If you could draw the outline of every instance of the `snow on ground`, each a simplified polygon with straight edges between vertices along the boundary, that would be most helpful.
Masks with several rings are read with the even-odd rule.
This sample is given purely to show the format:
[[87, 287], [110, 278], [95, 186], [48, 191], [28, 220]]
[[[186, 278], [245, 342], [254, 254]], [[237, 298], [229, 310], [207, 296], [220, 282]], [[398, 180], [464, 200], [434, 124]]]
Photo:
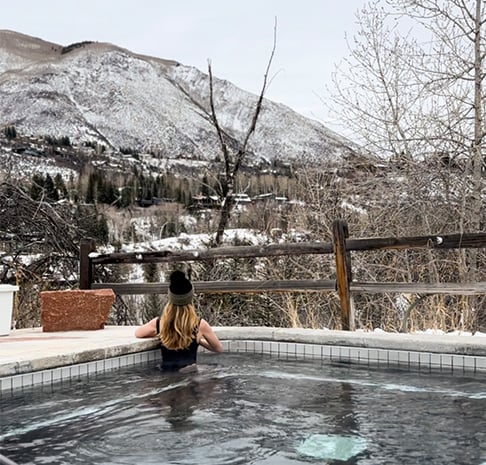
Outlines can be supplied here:
[[[436, 336], [440, 335], [447, 336], [467, 336], [486, 337], [486, 333], [478, 332], [473, 333], [466, 331], [461, 331], [457, 330], [448, 332], [438, 329], [428, 329], [424, 331], [417, 330], [412, 332], [415, 334], [427, 334]], [[372, 332], [379, 333], [387, 333], [380, 328], [375, 328]], [[367, 330], [361, 329], [357, 329], [356, 332], [370, 332]]]
[[[140, 253], [154, 251], [161, 251], [168, 250], [172, 251], [191, 250], [200, 250], [207, 249], [214, 235], [206, 233], [200, 234], [190, 234], [182, 233], [177, 236], [161, 239], [142, 242], [123, 244], [119, 251], [123, 253]], [[248, 229], [237, 229], [226, 229], [223, 238], [223, 245], [232, 245], [237, 242], [243, 242], [248, 245], [261, 245], [269, 242], [268, 236]], [[130, 282], [144, 282], [143, 265], [133, 264], [128, 278]], [[112, 246], [104, 247], [100, 246], [97, 251], [90, 254], [91, 258], [100, 254], [116, 252]]]
[[[207, 248], [211, 241], [214, 235], [206, 233], [196, 234], [190, 234], [182, 233], [177, 236], [160, 239], [155, 239], [143, 242], [131, 243], [127, 243], [122, 245], [120, 252], [128, 253], [170, 250], [197, 250]], [[268, 236], [246, 229], [237, 229], [226, 230], [223, 237], [223, 245], [232, 245], [236, 242], [243, 242], [249, 245], [261, 245], [269, 242]], [[106, 247], [99, 247], [98, 253], [113, 253], [115, 249], [111, 246]]]

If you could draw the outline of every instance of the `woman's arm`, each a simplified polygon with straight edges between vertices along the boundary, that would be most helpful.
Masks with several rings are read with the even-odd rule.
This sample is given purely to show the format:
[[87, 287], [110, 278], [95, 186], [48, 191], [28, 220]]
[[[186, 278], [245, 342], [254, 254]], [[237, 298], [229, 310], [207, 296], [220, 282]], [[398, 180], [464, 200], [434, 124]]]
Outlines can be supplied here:
[[139, 326], [135, 331], [135, 336], [138, 338], [142, 338], [153, 337], [157, 336], [156, 323], [157, 318], [153, 318], [153, 319], [143, 325]]
[[201, 319], [199, 329], [199, 344], [208, 350], [215, 352], [222, 352], [223, 348], [221, 343], [211, 327], [204, 319]]

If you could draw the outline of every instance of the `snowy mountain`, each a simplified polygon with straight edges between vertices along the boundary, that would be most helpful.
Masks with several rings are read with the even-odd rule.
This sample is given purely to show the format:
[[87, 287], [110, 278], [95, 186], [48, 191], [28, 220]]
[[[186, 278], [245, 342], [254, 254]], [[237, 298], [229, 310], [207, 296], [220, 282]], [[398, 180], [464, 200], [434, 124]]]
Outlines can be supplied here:
[[[31, 135], [68, 136], [74, 143], [97, 142], [114, 149], [129, 148], [158, 154], [163, 158], [186, 158], [201, 160], [215, 160], [221, 153], [216, 132], [210, 120], [208, 76], [195, 68], [159, 58], [140, 55], [108, 43], [85, 42], [64, 46], [3, 29], [0, 33], [0, 127], [14, 126], [20, 134]], [[249, 143], [249, 149], [255, 160], [332, 160], [354, 152], [353, 144], [316, 121], [307, 118], [280, 104], [265, 100], [256, 131]], [[220, 124], [236, 148], [249, 127], [257, 96], [240, 89], [229, 82], [214, 78], [215, 107]]]

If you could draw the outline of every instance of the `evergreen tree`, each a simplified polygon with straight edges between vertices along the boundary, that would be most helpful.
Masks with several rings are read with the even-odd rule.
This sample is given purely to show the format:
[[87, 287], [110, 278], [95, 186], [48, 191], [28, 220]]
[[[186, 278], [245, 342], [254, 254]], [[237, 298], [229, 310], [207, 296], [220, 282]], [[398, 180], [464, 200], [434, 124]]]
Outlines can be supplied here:
[[[148, 321], [161, 314], [162, 308], [162, 299], [160, 295], [156, 294], [150, 294], [144, 297], [143, 313], [144, 321]], [[144, 265], [144, 277], [145, 281], [150, 283], [154, 283], [159, 281], [159, 272], [158, 267], [156, 263], [148, 263]]]
[[44, 187], [44, 179], [42, 175], [35, 173], [32, 178], [32, 180], [30, 188], [30, 195], [32, 199], [38, 201], [42, 198]]
[[8, 126], [4, 128], [4, 133], [8, 140], [15, 139], [17, 136], [17, 132], [14, 126]]
[[76, 216], [78, 223], [78, 228], [83, 231], [83, 235], [86, 237], [90, 237], [95, 238], [97, 242], [104, 244], [108, 243], [109, 239], [109, 230], [106, 216], [102, 213], [98, 212], [96, 206], [88, 205], [77, 205], [76, 210]]
[[63, 179], [60, 173], [57, 173], [54, 178], [54, 185], [58, 193], [60, 198], [67, 198], [68, 194], [68, 191], [65, 184]]
[[129, 206], [133, 203], [132, 194], [132, 190], [128, 187], [124, 187], [120, 188], [119, 196], [119, 200], [117, 204], [118, 208], [125, 208]]
[[165, 197], [165, 186], [164, 177], [159, 175], [156, 177], [155, 186], [156, 184], [155, 190], [157, 198], [158, 197]]
[[210, 190], [209, 181], [206, 175], [204, 175], [202, 179], [202, 183], [201, 190], [202, 195], [208, 197], [210, 194]]
[[55, 202], [59, 200], [59, 196], [53, 180], [49, 173], [47, 173], [45, 177], [44, 185], [46, 196], [48, 201]]
[[91, 204], [95, 202], [96, 196], [96, 176], [92, 172], [89, 176], [88, 180], [88, 184], [85, 198], [85, 202], [89, 204]]
[[96, 199], [98, 203], [106, 203], [104, 204], [110, 203], [109, 194], [109, 182], [107, 182], [104, 178], [100, 176], [96, 176], [96, 183], [97, 187], [96, 192]]
[[109, 231], [107, 219], [105, 215], [101, 214], [97, 216], [96, 227], [96, 231], [95, 238], [97, 238], [101, 243], [106, 244], [109, 242]]
[[71, 144], [70, 140], [68, 136], [63, 136], [58, 140], [58, 144], [61, 146], [67, 146], [67, 147], [71, 146]]

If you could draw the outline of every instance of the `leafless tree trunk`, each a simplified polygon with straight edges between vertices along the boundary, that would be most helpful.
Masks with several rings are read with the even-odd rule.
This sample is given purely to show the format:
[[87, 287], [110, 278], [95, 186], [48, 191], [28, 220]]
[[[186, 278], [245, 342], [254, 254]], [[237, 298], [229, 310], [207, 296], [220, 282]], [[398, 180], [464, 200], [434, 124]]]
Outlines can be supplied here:
[[222, 243], [224, 232], [227, 226], [234, 203], [234, 186], [236, 177], [245, 160], [248, 143], [256, 128], [257, 122], [261, 112], [265, 93], [267, 88], [269, 72], [275, 51], [276, 45], [276, 24], [274, 30], [274, 41], [273, 46], [264, 76], [263, 85], [257, 101], [250, 125], [243, 140], [234, 155], [228, 145], [226, 136], [218, 121], [214, 99], [214, 85], [211, 64], [208, 65], [210, 100], [211, 118], [217, 133], [223, 155], [225, 172], [221, 182], [222, 186], [222, 199], [221, 208], [218, 225], [214, 241], [214, 246], [218, 246]]

